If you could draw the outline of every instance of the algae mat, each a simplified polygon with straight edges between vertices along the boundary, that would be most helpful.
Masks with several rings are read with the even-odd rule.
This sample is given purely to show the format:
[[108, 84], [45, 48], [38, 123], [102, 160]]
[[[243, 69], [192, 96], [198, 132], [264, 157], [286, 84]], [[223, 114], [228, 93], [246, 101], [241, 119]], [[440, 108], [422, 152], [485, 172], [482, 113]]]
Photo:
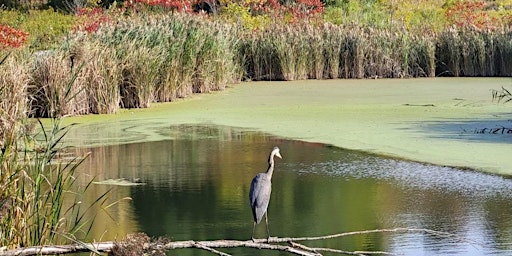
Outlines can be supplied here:
[[114, 115], [99, 115], [68, 118], [67, 122], [80, 124], [73, 127], [66, 139], [68, 143], [84, 147], [111, 144], [170, 139], [168, 134], [162, 131], [176, 124], [212, 124], [252, 129], [287, 138], [323, 143], [349, 149], [360, 150], [378, 154], [441, 165], [463, 167], [505, 175], [512, 175], [512, 104], [493, 103], [491, 90], [512, 86], [512, 78], [426, 78], [422, 79], [335, 80], [316, 80], [281, 82], [250, 82], [234, 85], [224, 91], [207, 94], [199, 94], [187, 99], [170, 103], [154, 104], [150, 109], [126, 110]]

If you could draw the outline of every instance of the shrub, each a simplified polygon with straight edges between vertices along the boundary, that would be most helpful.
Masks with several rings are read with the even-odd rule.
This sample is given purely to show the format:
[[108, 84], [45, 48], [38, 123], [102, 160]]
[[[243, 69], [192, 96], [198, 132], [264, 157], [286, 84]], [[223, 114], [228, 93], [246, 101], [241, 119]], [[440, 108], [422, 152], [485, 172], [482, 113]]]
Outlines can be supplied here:
[[61, 12], [56, 12], [51, 9], [45, 10], [31, 10], [26, 12], [16, 11], [6, 11], [2, 10], [0, 13], [1, 22], [12, 27], [16, 27], [30, 34], [27, 38], [26, 42], [29, 47], [34, 50], [44, 50], [54, 48], [56, 44], [60, 44], [65, 35], [67, 35], [75, 22], [73, 16], [64, 14]]
[[0, 24], [0, 49], [11, 48], [18, 48], [25, 44], [27, 40], [28, 35], [29, 34], [21, 30], [18, 30], [6, 25]]
[[231, 3], [224, 7], [222, 12], [221, 17], [230, 22], [236, 24], [240, 24], [242, 28], [250, 30], [261, 30], [269, 26], [271, 22], [271, 17], [267, 15], [252, 15], [251, 12], [250, 7], [244, 6], [235, 3]]
[[460, 0], [449, 4], [446, 10], [446, 15], [449, 25], [453, 25], [459, 28], [483, 30], [494, 30], [509, 25], [510, 21], [506, 16], [506, 14], [500, 15], [492, 11], [491, 3], [481, 0]]
[[78, 8], [76, 13], [77, 19], [77, 24], [74, 28], [75, 31], [81, 31], [89, 33], [94, 33], [99, 29], [101, 25], [107, 25], [113, 21], [113, 20], [110, 16], [105, 9], [96, 7], [97, 8]]

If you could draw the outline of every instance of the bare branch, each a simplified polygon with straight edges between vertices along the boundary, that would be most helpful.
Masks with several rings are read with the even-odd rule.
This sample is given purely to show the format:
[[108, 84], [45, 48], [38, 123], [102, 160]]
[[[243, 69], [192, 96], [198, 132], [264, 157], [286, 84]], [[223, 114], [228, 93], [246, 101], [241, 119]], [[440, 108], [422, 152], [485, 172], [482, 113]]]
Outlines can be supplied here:
[[352, 251], [354, 252], [341, 250], [336, 249], [326, 248], [311, 248], [318, 251], [322, 251], [336, 253], [348, 255], [356, 255], [360, 256], [373, 255], [395, 255], [395, 254], [387, 252], [381, 251]]
[[225, 253], [214, 249], [200, 244], [201, 243], [195, 243], [195, 246], [194, 247], [201, 249], [206, 250], [213, 253], [223, 256], [230, 256], [232, 255], [228, 254]]
[[304, 245], [294, 242], [289, 242], [290, 245], [296, 248], [302, 249], [302, 250], [310, 252], [315, 253], [315, 255], [322, 255], [320, 254], [316, 251], [316, 250]]
[[309, 256], [317, 256], [317, 254], [302, 250], [298, 248], [294, 248], [289, 246], [278, 245], [266, 243], [266, 239], [259, 239], [258, 238], [259, 242], [255, 242], [251, 240], [244, 241], [232, 240], [226, 240], [204, 241], [194, 241], [172, 242], [162, 245], [162, 248], [169, 250], [173, 249], [184, 248], [190, 248], [194, 247], [199, 248], [197, 245], [212, 248], [223, 248], [242, 247], [246, 247], [258, 249], [277, 250], [293, 253], [298, 255]]
[[[281, 243], [303, 241], [309, 241], [330, 239], [348, 236], [369, 234], [376, 233], [424, 233], [429, 234], [440, 237], [447, 237], [452, 238], [458, 241], [467, 242], [473, 244], [483, 245], [476, 241], [462, 238], [456, 235], [451, 233], [433, 230], [429, 229], [417, 228], [393, 228], [391, 229], [382, 229], [368, 230], [348, 232], [342, 233], [323, 236], [309, 237], [290, 238], [286, 238], [270, 237], [269, 242], [277, 243]], [[266, 239], [256, 239], [255, 242], [262, 242], [266, 241]]]
[[4, 251], [0, 251], [0, 256], [16, 256], [41, 255], [64, 254], [82, 252], [90, 252], [92, 248], [100, 252], [107, 252], [111, 250], [114, 246], [114, 242], [100, 242], [98, 243], [89, 243], [69, 245], [55, 246], [36, 246], [16, 249], [12, 250]]
[[[69, 245], [53, 246], [38, 246], [22, 248], [11, 250], [0, 250], [0, 256], [11, 256], [18, 255], [22, 256], [35, 255], [51, 255], [84, 252], [94, 251], [101, 252], [111, 252], [116, 256], [116, 248], [123, 253], [123, 245], [130, 252], [130, 245], [136, 246], [138, 250], [142, 250], [163, 252], [174, 249], [187, 248], [196, 248], [209, 251], [218, 255], [229, 256], [229, 254], [219, 251], [213, 248], [224, 248], [245, 247], [258, 249], [277, 250], [291, 253], [303, 256], [319, 256], [321, 251], [349, 255], [393, 255], [392, 253], [381, 251], [345, 251], [340, 249], [326, 248], [312, 248], [302, 244], [297, 243], [297, 241], [309, 241], [330, 239], [348, 236], [369, 234], [376, 233], [423, 233], [441, 237], [446, 237], [473, 245], [482, 244], [472, 240], [462, 238], [456, 235], [449, 233], [427, 229], [411, 228], [395, 228], [391, 229], [380, 229], [348, 232], [330, 235], [313, 237], [286, 238], [270, 237], [267, 243], [267, 239], [261, 239], [241, 241], [242, 240], [227, 240], [195, 241], [191, 240], [183, 241], [164, 241], [160, 240], [152, 241], [144, 234], [128, 235], [126, 241], [118, 243], [112, 242], [88, 243], [81, 243]], [[278, 243], [287, 243], [290, 245], [283, 245]]]

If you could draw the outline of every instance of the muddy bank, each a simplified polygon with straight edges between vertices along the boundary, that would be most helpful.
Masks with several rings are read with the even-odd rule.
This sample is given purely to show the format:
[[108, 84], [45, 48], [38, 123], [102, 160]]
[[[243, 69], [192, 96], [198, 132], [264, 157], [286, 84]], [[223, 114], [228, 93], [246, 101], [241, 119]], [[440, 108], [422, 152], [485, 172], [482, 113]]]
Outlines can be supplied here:
[[187, 99], [170, 103], [156, 104], [149, 109], [134, 109], [111, 115], [98, 115], [68, 118], [66, 123], [76, 123], [67, 138], [68, 143], [79, 146], [89, 146], [153, 140], [171, 139], [162, 130], [173, 124], [207, 123], [253, 129], [279, 136], [313, 142], [319, 142], [346, 148], [441, 165], [465, 167], [499, 174], [512, 175], [512, 136], [507, 129], [512, 127], [512, 104], [500, 104], [492, 102], [490, 90], [512, 85], [512, 78], [430, 78], [426, 79], [374, 80], [317, 80], [282, 82], [253, 82], [234, 85], [224, 91], [207, 94], [199, 94]]

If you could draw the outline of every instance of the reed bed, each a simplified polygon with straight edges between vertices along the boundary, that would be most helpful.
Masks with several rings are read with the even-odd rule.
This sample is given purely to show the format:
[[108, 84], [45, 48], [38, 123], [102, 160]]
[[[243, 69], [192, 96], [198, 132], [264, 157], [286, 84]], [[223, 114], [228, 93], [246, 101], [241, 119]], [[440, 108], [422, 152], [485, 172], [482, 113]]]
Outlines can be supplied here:
[[12, 240], [16, 240], [13, 230], [17, 230], [13, 224], [18, 222], [19, 213], [12, 211], [16, 201], [16, 196], [19, 192], [16, 183], [19, 177], [22, 176], [23, 171], [18, 164], [20, 156], [17, 153], [17, 149], [23, 142], [19, 140], [19, 134], [22, 134], [26, 126], [22, 120], [26, 117], [27, 111], [27, 102], [26, 87], [28, 83], [29, 76], [28, 69], [28, 63], [21, 61], [17, 61], [4, 55], [0, 61], [0, 150], [0, 245], [6, 245]]
[[83, 218], [90, 212], [92, 205], [105, 205], [106, 193], [89, 205], [83, 205], [81, 196], [89, 187], [91, 183], [83, 185], [75, 184], [76, 178], [75, 170], [85, 158], [67, 155], [58, 144], [66, 133], [66, 128], [61, 128], [56, 118], [54, 123], [49, 131], [41, 130], [40, 139], [35, 139], [36, 134], [32, 132], [21, 132], [16, 139], [19, 143], [13, 143], [5, 146], [0, 154], [0, 244], [9, 248], [21, 247], [55, 243], [59, 244], [85, 237], [93, 222], [93, 218]]
[[96, 114], [107, 113], [114, 113], [120, 109], [121, 95], [119, 86], [123, 80], [121, 67], [116, 60], [115, 52], [111, 51], [104, 46], [99, 46], [89, 41], [78, 38], [78, 39], [64, 49], [68, 57], [73, 63], [72, 72], [76, 72], [76, 77], [73, 86], [83, 88], [79, 93], [81, 97], [85, 97], [85, 101], [81, 101], [82, 105], [81, 109], [88, 113]]
[[[32, 79], [34, 67], [23, 54], [16, 54], [0, 60], [0, 220], [0, 245], [9, 248], [63, 242], [76, 236], [83, 236], [87, 231], [93, 220], [83, 218], [89, 209], [81, 208], [80, 196], [87, 188], [81, 187], [75, 183], [76, 178], [75, 173], [76, 167], [84, 160], [80, 157], [66, 156], [59, 143], [66, 132], [66, 128], [61, 128], [56, 118], [48, 131], [41, 125], [39, 134], [35, 132], [35, 124], [27, 119], [31, 104], [31, 99], [28, 94], [33, 83]], [[72, 96], [67, 98], [48, 99], [52, 107], [67, 102], [73, 102]], [[46, 57], [43, 62], [37, 63], [47, 67], [56, 62], [54, 56]], [[71, 203], [64, 203], [64, 197], [71, 198]], [[46, 78], [53, 79], [50, 74]], [[54, 111], [48, 107], [46, 111]], [[95, 204], [103, 203], [98, 200]]]
[[[230, 26], [204, 19], [200, 19], [185, 15], [169, 16], [147, 16], [139, 17], [134, 26], [134, 20], [125, 21], [112, 28], [104, 28], [97, 36], [95, 43], [107, 46], [117, 53], [117, 59], [123, 71], [122, 95], [123, 107], [144, 107], [155, 101], [160, 102], [171, 101], [176, 98], [185, 97], [193, 93], [200, 93], [223, 89], [228, 82], [232, 82], [235, 70], [234, 55], [232, 48], [234, 38]], [[127, 98], [134, 98], [133, 103]]]
[[351, 26], [338, 26], [326, 24], [321, 27], [314, 26], [310, 24], [302, 24], [293, 26], [276, 26], [255, 35], [243, 36], [239, 51], [246, 57], [245, 63], [246, 76], [252, 79], [261, 80], [333, 79], [338, 78], [372, 78], [376, 77], [389, 78], [431, 76], [435, 76], [435, 37], [431, 35], [418, 36], [407, 33], [391, 33], [386, 30], [381, 30]]
[[79, 72], [70, 59], [67, 52], [59, 51], [43, 51], [35, 54], [30, 73], [32, 78], [27, 87], [27, 92], [29, 96], [30, 114], [34, 116], [43, 117], [60, 117], [66, 115], [74, 115], [87, 114], [87, 99], [85, 96], [85, 91], [86, 85], [76, 83], [76, 78]]
[[0, 149], [4, 149], [17, 142], [16, 137], [24, 128], [19, 121], [26, 117], [28, 109], [28, 101], [29, 99], [26, 90], [30, 78], [28, 61], [21, 59], [17, 60], [6, 55], [0, 56], [0, 124]]
[[[229, 83], [235, 82], [240, 72], [234, 60], [234, 34], [232, 26], [187, 15], [176, 15], [171, 17], [162, 15], [142, 16], [126, 20], [119, 20], [115, 26], [105, 27], [92, 36], [77, 34], [67, 40], [63, 47], [52, 51], [38, 53], [34, 61], [35, 68], [31, 71], [32, 82], [28, 92], [33, 99], [30, 109], [34, 116], [51, 117], [95, 113], [114, 113], [120, 108], [146, 108], [153, 102], [166, 102], [192, 94], [221, 90]], [[72, 101], [62, 101], [66, 96], [74, 96]]]
[[456, 76], [498, 76], [503, 77], [512, 76], [512, 31], [481, 32], [472, 30], [457, 30], [451, 29], [440, 34], [437, 39], [436, 55], [437, 67], [436, 73], [441, 75]]
[[512, 76], [512, 33], [508, 31], [447, 30], [441, 33], [423, 33], [411, 32], [404, 28], [380, 29], [350, 25], [296, 23], [292, 24], [271, 24], [266, 29], [248, 30], [231, 23], [207, 17], [176, 13], [171, 15], [142, 14], [119, 19], [114, 25], [105, 26], [92, 35], [75, 33], [58, 49], [39, 53], [32, 59], [32, 68], [28, 71], [31, 79], [26, 91], [31, 116], [53, 117], [94, 113], [112, 113], [121, 108], [144, 108], [155, 102], [167, 102], [196, 93], [202, 93], [224, 89], [227, 84], [245, 80], [279, 80], [361, 78], [400, 78], [446, 76]]

